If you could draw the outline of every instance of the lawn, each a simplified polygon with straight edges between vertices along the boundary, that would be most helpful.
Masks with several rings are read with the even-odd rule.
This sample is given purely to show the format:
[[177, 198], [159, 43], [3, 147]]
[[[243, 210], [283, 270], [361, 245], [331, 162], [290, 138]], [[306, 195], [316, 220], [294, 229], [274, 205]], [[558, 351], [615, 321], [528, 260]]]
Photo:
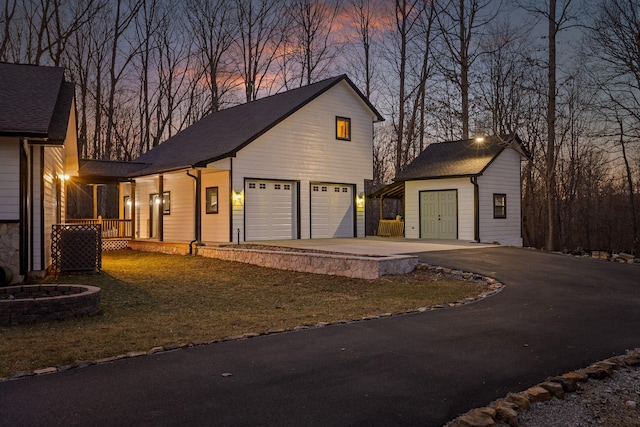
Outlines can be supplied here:
[[246, 333], [262, 333], [267, 331], [346, 319], [360, 319], [364, 316], [405, 311], [420, 307], [456, 301], [479, 294], [485, 288], [481, 284], [447, 279], [424, 269], [402, 276], [387, 276], [374, 280], [367, 280], [284, 271], [207, 258], [126, 251], [103, 253], [103, 268], [100, 273], [65, 275], [56, 279], [48, 278], [40, 283], [80, 283], [102, 287], [101, 312], [94, 316], [58, 322], [0, 327], [0, 377], [17, 372], [68, 364], [78, 360], [94, 360], [135, 351], [147, 351], [153, 347], [205, 342]]

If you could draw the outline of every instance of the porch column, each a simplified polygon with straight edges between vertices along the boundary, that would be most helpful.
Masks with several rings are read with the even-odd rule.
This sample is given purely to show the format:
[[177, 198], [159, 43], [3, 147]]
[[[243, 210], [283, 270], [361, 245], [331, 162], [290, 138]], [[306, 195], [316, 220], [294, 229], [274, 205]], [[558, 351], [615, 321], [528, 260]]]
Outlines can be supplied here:
[[136, 181], [131, 181], [130, 187], [131, 215], [131, 239], [136, 239], [136, 217], [137, 219], [136, 211], [137, 213], [136, 206]]
[[93, 193], [93, 217], [95, 220], [98, 216], [98, 193], [97, 188], [98, 190], [98, 185], [94, 184], [91, 184]]
[[164, 207], [163, 200], [164, 202], [163, 192], [164, 194], [163, 183], [163, 176], [161, 173], [158, 177], [158, 191], [160, 199], [160, 211], [158, 217], [158, 240], [163, 242], [163, 225]]

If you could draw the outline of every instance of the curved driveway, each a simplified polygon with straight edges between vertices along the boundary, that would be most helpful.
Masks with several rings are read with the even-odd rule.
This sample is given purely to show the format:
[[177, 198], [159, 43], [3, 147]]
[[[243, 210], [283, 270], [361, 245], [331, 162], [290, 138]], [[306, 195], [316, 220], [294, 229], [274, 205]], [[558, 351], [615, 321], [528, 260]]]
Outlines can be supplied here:
[[421, 261], [491, 275], [506, 284], [506, 289], [491, 298], [462, 307], [258, 337], [125, 360], [60, 373], [0, 383], [0, 425], [346, 425], [440, 425], [471, 408], [483, 405], [512, 391], [520, 391], [552, 375], [576, 369], [640, 345], [640, 266], [617, 264], [513, 248], [492, 248], [421, 253]]

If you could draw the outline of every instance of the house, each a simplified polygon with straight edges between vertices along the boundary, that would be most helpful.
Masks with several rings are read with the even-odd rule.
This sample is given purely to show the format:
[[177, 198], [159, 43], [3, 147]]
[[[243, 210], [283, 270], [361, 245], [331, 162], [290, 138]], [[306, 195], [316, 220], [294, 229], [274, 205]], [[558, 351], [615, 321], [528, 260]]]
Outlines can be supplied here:
[[373, 123], [384, 120], [346, 75], [342, 75], [210, 114], [147, 152], [128, 165], [118, 162], [82, 161], [81, 175], [101, 178], [121, 177], [121, 217], [133, 219], [133, 239], [163, 242], [224, 242], [364, 236], [364, 180], [372, 178]]
[[0, 267], [10, 270], [14, 282], [19, 282], [30, 274], [43, 274], [51, 265], [51, 225], [65, 220], [65, 179], [78, 174], [78, 159], [74, 85], [64, 80], [64, 68], [0, 63]]
[[522, 246], [521, 222], [521, 161], [529, 156], [517, 134], [512, 136], [479, 138], [431, 144], [411, 163], [395, 177], [395, 183], [377, 192], [375, 197], [396, 196], [403, 193], [405, 218], [404, 223], [404, 234], [406, 238], [436, 239], [452, 239], [492, 243], [514, 246]]

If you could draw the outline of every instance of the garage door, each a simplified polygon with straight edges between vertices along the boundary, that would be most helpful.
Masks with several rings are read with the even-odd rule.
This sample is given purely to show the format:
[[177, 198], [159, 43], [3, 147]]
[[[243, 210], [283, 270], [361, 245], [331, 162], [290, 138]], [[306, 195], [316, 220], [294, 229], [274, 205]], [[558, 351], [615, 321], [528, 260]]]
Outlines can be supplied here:
[[291, 182], [260, 180], [247, 180], [245, 187], [245, 220], [246, 228], [245, 239], [249, 241], [262, 240], [295, 239], [297, 235], [295, 223], [296, 217], [295, 184]]
[[311, 184], [311, 238], [318, 238], [354, 237], [353, 186], [349, 185], [327, 184]]

